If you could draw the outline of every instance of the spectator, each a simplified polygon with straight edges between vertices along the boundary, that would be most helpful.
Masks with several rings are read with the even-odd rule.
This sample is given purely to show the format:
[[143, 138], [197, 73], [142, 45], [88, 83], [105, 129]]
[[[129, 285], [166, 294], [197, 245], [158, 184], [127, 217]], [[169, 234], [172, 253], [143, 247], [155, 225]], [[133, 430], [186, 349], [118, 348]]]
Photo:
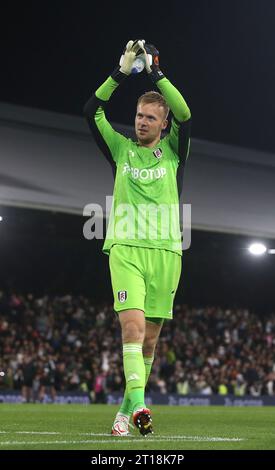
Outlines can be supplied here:
[[[56, 391], [75, 390], [82, 390], [85, 382], [90, 390], [98, 389], [97, 400], [105, 400], [107, 392], [122, 391], [124, 385], [120, 355], [121, 343], [119, 328], [111, 306], [105, 305], [94, 306], [87, 298], [74, 296], [52, 297], [46, 296], [38, 298], [31, 294], [25, 295], [0, 293], [0, 340], [1, 368], [5, 373], [1, 380], [1, 389], [21, 390], [24, 401], [29, 402], [37, 399], [44, 400], [47, 391], [54, 402]], [[225, 311], [220, 308], [191, 309], [186, 306], [175, 305], [176, 314], [173, 322], [164, 324], [158, 348], [158, 353], [148, 385], [148, 390], [164, 393], [234, 393], [237, 397], [248, 393], [255, 397], [265, 394], [275, 396], [275, 358], [274, 354], [275, 338], [275, 313], [260, 318], [255, 314], [243, 309], [233, 309]]]

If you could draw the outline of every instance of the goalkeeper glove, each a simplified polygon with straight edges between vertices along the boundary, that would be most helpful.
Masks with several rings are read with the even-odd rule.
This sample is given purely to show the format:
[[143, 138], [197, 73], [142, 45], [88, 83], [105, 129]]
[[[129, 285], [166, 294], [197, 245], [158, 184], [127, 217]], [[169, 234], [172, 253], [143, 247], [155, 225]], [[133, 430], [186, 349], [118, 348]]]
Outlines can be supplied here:
[[119, 82], [126, 76], [130, 75], [132, 70], [133, 64], [136, 58], [139, 54], [143, 53], [144, 40], [130, 40], [127, 44], [123, 54], [120, 59], [119, 65], [111, 75], [113, 79]]
[[125, 74], [128, 75], [131, 73], [133, 64], [137, 56], [143, 52], [143, 48], [145, 41], [143, 40], [138, 40], [132, 41], [132, 40], [127, 43], [126, 48], [123, 55], [120, 60], [120, 71]]
[[[145, 56], [146, 66], [146, 70], [150, 77], [154, 84], [155, 83], [164, 77], [164, 76], [159, 67], [159, 52], [154, 45], [150, 44], [144, 44], [142, 48]], [[142, 46], [141, 43], [140, 46]]]

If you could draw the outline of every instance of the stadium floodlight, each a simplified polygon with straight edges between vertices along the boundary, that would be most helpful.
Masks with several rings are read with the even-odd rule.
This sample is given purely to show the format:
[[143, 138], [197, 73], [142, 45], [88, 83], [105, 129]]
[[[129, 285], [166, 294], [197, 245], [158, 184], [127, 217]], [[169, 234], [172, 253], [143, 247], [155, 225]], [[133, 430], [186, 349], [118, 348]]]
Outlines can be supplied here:
[[266, 253], [267, 251], [267, 247], [262, 243], [256, 242], [258, 243], [252, 243], [248, 248], [249, 251], [252, 255], [256, 256], [260, 256]]
[[0, 222], [4, 219], [2, 218], [4, 217], [0, 216]]
[[270, 254], [275, 254], [275, 249], [269, 249], [268, 252]]

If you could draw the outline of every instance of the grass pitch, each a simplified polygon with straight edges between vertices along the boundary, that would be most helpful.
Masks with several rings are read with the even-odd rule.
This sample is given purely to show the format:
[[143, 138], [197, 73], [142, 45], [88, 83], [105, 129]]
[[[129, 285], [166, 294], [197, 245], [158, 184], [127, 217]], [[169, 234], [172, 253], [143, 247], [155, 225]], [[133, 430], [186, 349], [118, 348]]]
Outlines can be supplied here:
[[122, 438], [110, 436], [110, 432], [114, 416], [118, 408], [110, 405], [60, 405], [20, 404], [16, 405], [0, 404], [0, 450], [127, 450], [250, 450], [275, 450], [275, 407], [203, 407], [153, 406], [152, 411], [154, 430], [154, 434], [143, 438], [136, 429], [131, 429], [131, 436]]

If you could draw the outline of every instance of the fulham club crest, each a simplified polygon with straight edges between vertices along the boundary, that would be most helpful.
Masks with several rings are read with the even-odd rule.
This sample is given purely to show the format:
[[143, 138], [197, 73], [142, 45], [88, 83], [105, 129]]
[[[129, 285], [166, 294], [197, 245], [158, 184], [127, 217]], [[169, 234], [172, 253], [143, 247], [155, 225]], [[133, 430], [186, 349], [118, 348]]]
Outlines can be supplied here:
[[118, 294], [118, 299], [120, 303], [124, 303], [126, 301], [127, 297], [127, 291], [119, 291]]
[[158, 159], [160, 159], [162, 156], [162, 149], [160, 148], [158, 148], [154, 151], [153, 152], [154, 156]]

